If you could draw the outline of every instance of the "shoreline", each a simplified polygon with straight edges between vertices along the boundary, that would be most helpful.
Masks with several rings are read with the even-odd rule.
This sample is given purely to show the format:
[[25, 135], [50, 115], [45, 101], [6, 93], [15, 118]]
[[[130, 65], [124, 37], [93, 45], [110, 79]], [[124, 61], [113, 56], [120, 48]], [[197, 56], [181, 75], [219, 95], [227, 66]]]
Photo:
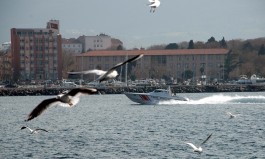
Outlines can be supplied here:
[[[190, 86], [174, 85], [170, 85], [173, 94], [174, 93], [205, 93], [226, 92], [260, 92], [265, 91], [265, 85], [214, 85], [196, 86], [188, 85]], [[74, 89], [65, 87], [61, 88], [47, 88], [42, 87], [38, 88], [0, 88], [0, 96], [31, 96], [52, 95], [57, 95], [65, 90]], [[169, 86], [150, 86], [146, 87], [142, 86], [141, 87], [137, 86], [139, 87], [105, 87], [95, 88], [102, 94], [122, 94], [125, 92], [138, 92], [145, 93], [153, 91], [154, 89], [161, 88], [165, 89]]]

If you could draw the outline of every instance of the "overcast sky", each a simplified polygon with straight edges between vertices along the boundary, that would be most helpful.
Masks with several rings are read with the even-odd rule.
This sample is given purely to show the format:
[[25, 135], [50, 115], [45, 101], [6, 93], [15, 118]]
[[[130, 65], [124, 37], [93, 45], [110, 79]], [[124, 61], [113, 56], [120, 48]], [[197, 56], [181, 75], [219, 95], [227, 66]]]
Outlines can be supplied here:
[[52, 19], [60, 20], [60, 32], [64, 38], [76, 38], [82, 35], [96, 35], [103, 33], [110, 35], [111, 37], [120, 39], [128, 50], [134, 47], [148, 47], [152, 45], [161, 44], [175, 43], [192, 40], [206, 42], [212, 35], [218, 41], [225, 37], [226, 40], [237, 39], [249, 39], [261, 37], [265, 37], [265, 0], [160, 0], [161, 4], [155, 13], [150, 13], [147, 5], [149, 0], [0, 0], [0, 43], [10, 41], [10, 28], [46, 28], [46, 22]]

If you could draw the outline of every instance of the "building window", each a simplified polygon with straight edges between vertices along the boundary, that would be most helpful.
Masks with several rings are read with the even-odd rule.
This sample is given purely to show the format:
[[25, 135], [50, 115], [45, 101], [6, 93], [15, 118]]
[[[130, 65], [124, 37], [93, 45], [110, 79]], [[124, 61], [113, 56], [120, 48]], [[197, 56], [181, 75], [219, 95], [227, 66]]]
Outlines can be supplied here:
[[94, 65], [92, 64], [90, 64], [89, 67], [89, 69], [94, 69]]
[[105, 61], [109, 61], [109, 57], [105, 57]]

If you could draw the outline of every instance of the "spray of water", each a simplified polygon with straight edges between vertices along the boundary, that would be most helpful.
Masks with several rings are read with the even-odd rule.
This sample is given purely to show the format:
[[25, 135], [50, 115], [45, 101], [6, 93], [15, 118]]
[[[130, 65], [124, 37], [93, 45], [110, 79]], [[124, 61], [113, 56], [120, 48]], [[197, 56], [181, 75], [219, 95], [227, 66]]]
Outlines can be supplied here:
[[220, 94], [218, 95], [214, 95], [200, 99], [196, 100], [189, 99], [188, 101], [179, 101], [175, 100], [165, 101], [160, 102], [159, 104], [164, 105], [184, 104], [238, 104], [242, 103], [259, 104], [265, 104], [265, 96], [249, 96], [231, 95], [226, 95]]

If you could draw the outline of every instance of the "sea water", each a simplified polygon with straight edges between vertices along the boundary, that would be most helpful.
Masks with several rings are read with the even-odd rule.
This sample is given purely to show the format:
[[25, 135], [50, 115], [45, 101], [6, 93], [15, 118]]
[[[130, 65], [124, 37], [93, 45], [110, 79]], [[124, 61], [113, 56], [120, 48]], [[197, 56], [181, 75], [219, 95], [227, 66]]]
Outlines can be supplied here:
[[[80, 102], [74, 108], [68, 108], [57, 106], [50, 107], [38, 117], [28, 122], [24, 121], [31, 110], [43, 100], [54, 96], [32, 96], [0, 97], [0, 158], [6, 159], [11, 158], [87, 158], [95, 159], [115, 158], [134, 159], [148, 158], [152, 159], [187, 158], [265, 158], [265, 92], [251, 92], [247, 93], [201, 93], [177, 94], [190, 99], [187, 101], [173, 101], [163, 102], [158, 105], [140, 105], [132, 102], [124, 95], [99, 95], [81, 96]], [[194, 153], [191, 147], [185, 143], [190, 142], [199, 146], [212, 132], [213, 136], [202, 146], [203, 150], [201, 154]], [[50, 132], [40, 132], [37, 134], [31, 134], [27, 129], [19, 130], [23, 126], [27, 126], [31, 128], [43, 128]], [[236, 118], [230, 119], [226, 112], [239, 114]]]

